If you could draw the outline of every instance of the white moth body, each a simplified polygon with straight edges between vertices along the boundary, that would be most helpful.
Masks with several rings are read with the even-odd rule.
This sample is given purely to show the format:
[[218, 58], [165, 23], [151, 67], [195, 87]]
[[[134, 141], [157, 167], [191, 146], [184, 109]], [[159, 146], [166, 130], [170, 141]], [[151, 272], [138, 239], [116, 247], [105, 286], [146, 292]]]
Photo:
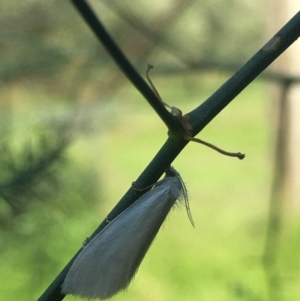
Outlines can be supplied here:
[[108, 224], [104, 229], [93, 238], [77, 257], [69, 271], [62, 286], [62, 292], [65, 294], [70, 294], [88, 298], [96, 298], [105, 299], [111, 297], [119, 291], [125, 289], [129, 284], [166, 217], [176, 201], [185, 190], [179, 175], [174, 169], [170, 170], [174, 172], [172, 177], [167, 177], [157, 183], [153, 189], [146, 193], [139, 199], [122, 213]]

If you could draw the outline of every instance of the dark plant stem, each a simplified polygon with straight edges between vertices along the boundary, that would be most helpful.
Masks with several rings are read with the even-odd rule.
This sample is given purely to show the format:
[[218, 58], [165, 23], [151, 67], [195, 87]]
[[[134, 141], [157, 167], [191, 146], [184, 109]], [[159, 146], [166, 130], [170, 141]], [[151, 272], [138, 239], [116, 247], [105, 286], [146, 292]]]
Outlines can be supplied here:
[[[194, 135], [198, 133], [219, 113], [249, 84], [288, 47], [297, 39], [300, 33], [300, 13], [299, 13], [287, 23], [246, 65], [231, 78], [216, 92], [201, 105], [193, 111], [189, 113]], [[171, 131], [176, 131], [182, 129], [181, 124], [165, 108], [150, 88], [136, 71], [106, 31], [86, 2], [83, 0], [71, 0], [86, 21], [120, 68], [125, 73], [128, 78], [147, 100]], [[154, 184], [189, 142], [181, 137], [175, 135], [168, 139], [134, 184], [135, 190], [131, 186], [128, 191], [91, 236], [91, 239], [106, 226], [108, 220], [112, 220], [129, 206], [143, 194], [148, 191], [144, 187], [149, 187]], [[62, 284], [70, 266], [80, 251], [72, 258], [72, 259], [38, 300], [41, 301], [59, 301], [65, 297], [59, 291]]]
[[201, 105], [190, 113], [191, 120], [190, 121], [194, 129], [194, 134], [198, 133], [219, 113], [246, 87], [294, 42], [297, 40], [300, 35], [300, 12], [298, 12], [281, 30], [258, 51], [249, 61]]
[[[86, 1], [82, 0], [71, 0], [74, 5], [100, 41], [112, 58], [123, 72], [126, 76], [136, 88], [145, 98], [170, 130], [178, 131], [182, 128], [179, 122], [167, 111], [165, 107], [157, 97], [141, 76], [135, 69], [118, 46], [113, 39], [106, 30], [93, 11]], [[145, 72], [147, 67], [145, 63]]]

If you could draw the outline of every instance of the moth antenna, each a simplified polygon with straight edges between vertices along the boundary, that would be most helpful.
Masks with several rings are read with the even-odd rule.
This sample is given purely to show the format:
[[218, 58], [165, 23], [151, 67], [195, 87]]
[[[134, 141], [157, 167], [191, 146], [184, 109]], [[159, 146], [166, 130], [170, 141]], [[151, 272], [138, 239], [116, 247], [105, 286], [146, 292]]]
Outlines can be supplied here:
[[184, 202], [185, 200], [185, 205], [188, 217], [193, 227], [195, 228], [195, 226], [191, 211], [189, 203], [188, 195], [186, 187], [180, 175], [178, 174], [181, 184], [183, 194]]
[[188, 217], [193, 227], [195, 228], [195, 226], [190, 208], [188, 197], [187, 189], [179, 173], [179, 172], [176, 171], [174, 167], [170, 166], [165, 172], [165, 173], [167, 177], [171, 177], [176, 175], [179, 179], [181, 184], [183, 199], [184, 197], [185, 205]]

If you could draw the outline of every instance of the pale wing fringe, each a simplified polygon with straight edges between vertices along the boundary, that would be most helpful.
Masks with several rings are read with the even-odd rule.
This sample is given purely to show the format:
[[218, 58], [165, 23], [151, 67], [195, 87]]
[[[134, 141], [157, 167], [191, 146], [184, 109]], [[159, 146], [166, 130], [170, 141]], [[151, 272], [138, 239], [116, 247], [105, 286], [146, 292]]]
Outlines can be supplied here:
[[94, 298], [105, 299], [111, 297], [119, 291], [124, 289], [128, 286], [167, 215], [174, 204], [179, 197], [182, 191], [182, 185], [178, 176], [164, 178], [155, 187], [144, 195], [121, 214], [107, 225], [85, 248], [76, 259], [67, 275], [62, 287], [63, 294], [71, 294], [89, 298]]

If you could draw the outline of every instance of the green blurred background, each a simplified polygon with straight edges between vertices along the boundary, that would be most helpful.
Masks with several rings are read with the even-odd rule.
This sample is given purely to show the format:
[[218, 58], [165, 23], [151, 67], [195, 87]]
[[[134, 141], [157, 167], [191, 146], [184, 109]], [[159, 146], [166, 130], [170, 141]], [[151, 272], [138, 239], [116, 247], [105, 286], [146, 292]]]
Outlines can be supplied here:
[[[1, 153], [0, 252], [1, 256], [0, 283], [0, 300], [34, 300], [38, 298], [82, 244], [115, 205], [153, 157], [167, 138], [167, 129], [142, 97], [123, 76], [68, 1], [2, 1], [0, 16]], [[112, 300], [268, 300], [268, 290], [263, 260], [273, 166], [273, 133], [271, 104], [266, 83], [259, 78], [234, 100], [201, 134], [201, 138], [229, 151], [240, 151], [247, 154], [244, 161], [223, 156], [203, 146], [191, 142], [174, 163], [188, 188], [195, 229], [190, 224], [183, 205], [173, 210], [167, 219], [128, 290], [116, 296]], [[135, 4], [116, 1], [91, 1], [101, 19], [139, 71], [144, 75], [147, 61], [155, 66], [151, 76], [165, 102], [180, 109], [185, 113], [195, 108], [216, 90], [233, 72], [233, 66], [244, 63], [263, 43], [263, 13], [260, 9], [260, 1], [167, 1], [163, 2], [142, 0]], [[280, 291], [282, 300], [298, 300], [300, 296], [299, 282], [300, 244], [299, 236], [300, 226], [298, 216], [288, 212], [285, 216], [280, 238], [277, 266], [280, 274]], [[45, 158], [58, 148], [60, 154], [46, 165]], [[188, 59], [206, 67], [197, 70], [187, 63]], [[77, 300], [69, 296], [64, 300]]]

